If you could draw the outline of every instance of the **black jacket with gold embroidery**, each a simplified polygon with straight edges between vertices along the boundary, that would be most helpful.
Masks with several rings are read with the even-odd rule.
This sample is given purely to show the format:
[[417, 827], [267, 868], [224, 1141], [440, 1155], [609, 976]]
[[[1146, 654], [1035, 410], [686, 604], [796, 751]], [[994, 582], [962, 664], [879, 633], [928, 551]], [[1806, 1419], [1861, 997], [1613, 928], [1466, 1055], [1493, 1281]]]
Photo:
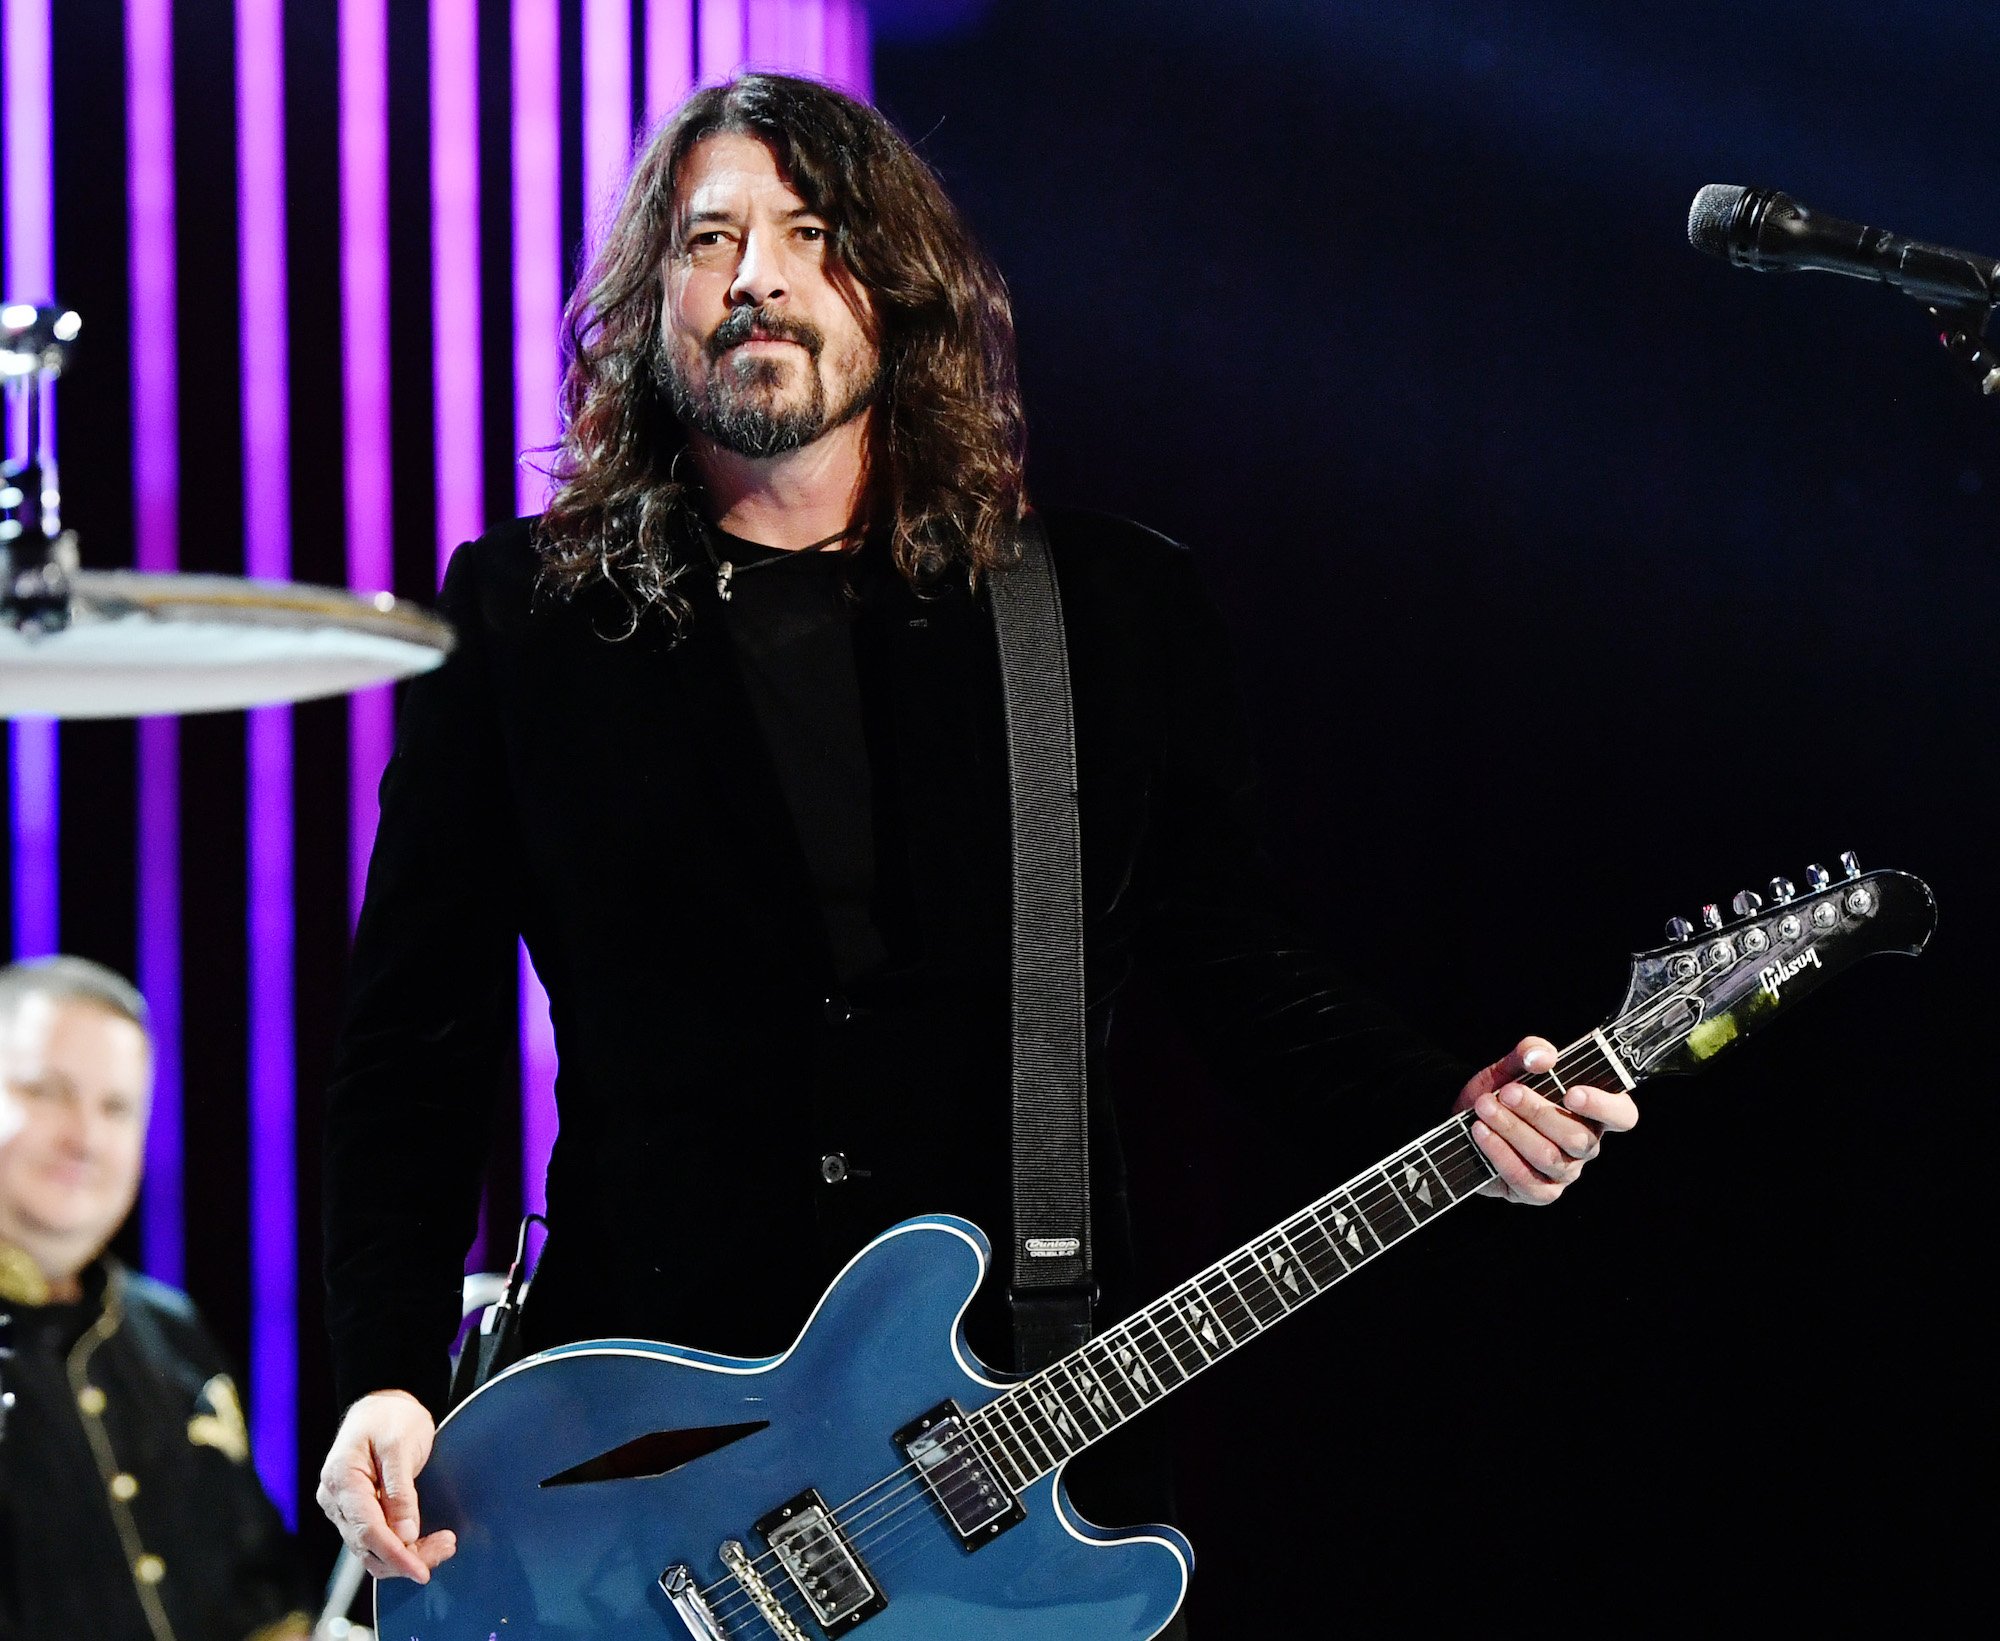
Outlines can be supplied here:
[[36, 1306], [11, 1303], [13, 1356], [5, 1370], [15, 1400], [0, 1447], [0, 1638], [24, 1641], [246, 1641], [302, 1609], [305, 1592], [293, 1542], [251, 1467], [241, 1402], [221, 1354], [186, 1296], [105, 1260], [85, 1273], [82, 1302]]

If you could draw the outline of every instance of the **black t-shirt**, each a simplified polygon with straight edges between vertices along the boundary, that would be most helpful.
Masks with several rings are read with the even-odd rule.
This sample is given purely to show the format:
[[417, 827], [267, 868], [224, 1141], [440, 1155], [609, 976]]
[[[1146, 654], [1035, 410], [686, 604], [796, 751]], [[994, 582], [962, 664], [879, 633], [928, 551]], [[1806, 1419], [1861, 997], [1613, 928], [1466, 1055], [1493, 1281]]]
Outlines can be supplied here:
[[853, 637], [858, 552], [776, 550], [717, 530], [713, 540], [719, 560], [731, 567], [729, 599], [724, 619], [753, 709], [768, 745], [815, 886], [840, 982], [849, 987], [880, 971], [889, 957], [875, 907], [878, 874], [874, 784]]

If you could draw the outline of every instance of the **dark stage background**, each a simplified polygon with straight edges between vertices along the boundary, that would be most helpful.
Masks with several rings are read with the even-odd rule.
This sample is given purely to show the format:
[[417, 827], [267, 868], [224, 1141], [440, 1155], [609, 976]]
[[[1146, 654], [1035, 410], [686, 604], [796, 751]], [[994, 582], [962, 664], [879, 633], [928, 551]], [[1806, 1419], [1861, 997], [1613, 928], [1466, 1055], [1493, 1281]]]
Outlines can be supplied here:
[[[2000, 411], [1957, 381], [1914, 304], [1851, 281], [1736, 273], [1686, 247], [1687, 201], [1704, 182], [1770, 183], [1835, 213], [2000, 255], [1989, 111], [2000, 13], [1966, 0], [1893, 17], [1850, 0], [1605, 8], [1575, 0], [1105, 0], [976, 4], [875, 5], [877, 101], [923, 145], [1011, 280], [1022, 339], [1037, 496], [1128, 513], [1190, 543], [1236, 637], [1276, 834], [1305, 924], [1449, 1047], [1486, 1059], [1531, 1029], [1568, 1042], [1617, 1005], [1628, 950], [1657, 943], [1661, 920], [1849, 849], [1932, 883], [1943, 924], [1922, 961], [1876, 960], [1699, 1080], [1642, 1090], [1647, 1118], [1552, 1212], [1472, 1205], [1177, 1401], [1185, 1525], [1203, 1556], [1193, 1606], [1204, 1638], [1521, 1626], [1636, 1632], [1753, 1610], [1803, 1625], [1885, 1613], [1913, 1626], [1964, 1577], [1972, 1527], [1954, 1502], [1985, 1477], [1989, 1419], [1971, 1343], [1988, 1292], [1972, 1227], [1987, 1153], [1981, 1018], [1992, 812]], [[209, 718], [184, 729], [191, 1287], [239, 1355], [248, 1343], [241, 1205], [244, 951], [242, 719]], [[1142, 997], [1121, 1034], [1128, 1130], [1143, 1156], [1138, 1205], [1165, 1284], [1366, 1163], [1398, 1135], [1357, 1135], [1331, 1110], [1310, 1130], [1230, 1105]], [[127, 530], [117, 240], [118, 85], [80, 20], [94, 15], [115, 54], [115, 7], [82, 0], [59, 24], [59, 274], [102, 351], [63, 388], [74, 522], [108, 545]], [[330, 1041], [345, 917], [344, 717], [321, 706], [298, 714], [302, 1257], [316, 1268], [311, 1126]], [[292, 225], [296, 575], [340, 580], [336, 288], [326, 214], [302, 202]], [[65, 944], [131, 967], [132, 732], [118, 725], [64, 729]], [[186, 567], [240, 569], [237, 527], [202, 510], [238, 485], [235, 382], [184, 373]], [[197, 271], [230, 279], [227, 137], [191, 130], [182, 162], [183, 335], [199, 323]], [[295, 6], [292, 179], [303, 202], [328, 196], [329, 33]], [[399, 402], [399, 588], [428, 592], [432, 522], [419, 392]], [[335, 1411], [308, 1331], [301, 1469], [313, 1468]], [[392, 200], [398, 255], [425, 256], [424, 191], [404, 179]], [[216, 24], [190, 5], [180, 75], [199, 84]], [[421, 56], [396, 71], [397, 121], [421, 123]], [[507, 337], [493, 336], [488, 389], [504, 417]]]
[[[877, 100], [919, 137], [1008, 274], [1018, 304], [1038, 495], [1125, 511], [1191, 544], [1237, 638], [1277, 835], [1308, 923], [1443, 1042], [1485, 1059], [1528, 1029], [1568, 1042], [1617, 1006], [1627, 950], [1658, 943], [1663, 919], [1849, 849], [1932, 882], [1942, 927], [1923, 960], [1880, 959], [1701, 1079], [1644, 1090], [1645, 1122], [1548, 1213], [1474, 1204], [1185, 1396], [1184, 1522], [1205, 1557], [1194, 1600], [1208, 1634], [1430, 1631], [1494, 1618], [1618, 1632], [1702, 1618], [1741, 1601], [1809, 1622], [1879, 1606], [1913, 1622], [1954, 1580], [1955, 1496], [1977, 1477], [1991, 1431], [1966, 1335], [1990, 1292], [1970, 1227], [1987, 1083], [1975, 1046], [1991, 868], [1999, 408], [1959, 385], [1914, 303], [1846, 279], [1739, 273], [1687, 247], [1685, 210], [1702, 183], [1772, 184], [1833, 213], [2000, 255], [1985, 94], [2000, 16], [1976, 2], [1890, 15], [1846, 0], [1619, 8], [1578, 2], [1101, 0], [984, 7], [965, 30], [879, 46]], [[1330, 1112], [1320, 1133], [1262, 1132], [1134, 1029], [1129, 1103], [1158, 1167], [1140, 1202], [1171, 1280], [1365, 1161]]]

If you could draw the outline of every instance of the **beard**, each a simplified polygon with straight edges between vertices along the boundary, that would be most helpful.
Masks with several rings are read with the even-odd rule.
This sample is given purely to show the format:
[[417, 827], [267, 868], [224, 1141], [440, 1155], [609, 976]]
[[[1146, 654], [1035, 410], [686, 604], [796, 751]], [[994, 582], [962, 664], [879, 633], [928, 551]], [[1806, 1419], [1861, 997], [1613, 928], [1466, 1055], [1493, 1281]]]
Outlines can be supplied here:
[[[880, 381], [880, 366], [863, 345], [841, 361], [850, 389], [842, 400], [830, 404], [822, 363], [825, 335], [810, 320], [762, 309], [738, 308], [705, 340], [691, 369], [670, 335], [662, 333], [652, 359], [655, 382], [684, 426], [740, 457], [767, 458], [799, 449], [859, 416], [875, 400]], [[785, 398], [785, 384], [800, 362], [789, 358], [731, 352], [755, 332], [797, 344], [805, 353], [806, 391], [802, 398]]]

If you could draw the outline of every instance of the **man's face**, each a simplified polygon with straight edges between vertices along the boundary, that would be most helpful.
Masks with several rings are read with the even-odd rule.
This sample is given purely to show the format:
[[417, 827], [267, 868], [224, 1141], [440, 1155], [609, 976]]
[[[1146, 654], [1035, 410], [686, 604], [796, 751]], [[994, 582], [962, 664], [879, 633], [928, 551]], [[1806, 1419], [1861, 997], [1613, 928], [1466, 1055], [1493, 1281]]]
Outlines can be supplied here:
[[697, 143], [681, 168], [674, 242], [663, 270], [665, 290], [659, 377], [684, 424], [740, 456], [767, 457], [803, 447], [866, 410], [875, 393], [880, 360], [867, 297], [830, 262], [830, 224], [810, 210], [781, 175], [771, 150], [752, 137], [722, 133]]
[[140, 1182], [152, 1069], [151, 1048], [138, 1025], [93, 1003], [31, 994], [20, 1003], [10, 1028], [0, 1028], [0, 1238], [31, 1249], [54, 1248], [75, 1253], [78, 1268], [99, 1252], [130, 1211]]

